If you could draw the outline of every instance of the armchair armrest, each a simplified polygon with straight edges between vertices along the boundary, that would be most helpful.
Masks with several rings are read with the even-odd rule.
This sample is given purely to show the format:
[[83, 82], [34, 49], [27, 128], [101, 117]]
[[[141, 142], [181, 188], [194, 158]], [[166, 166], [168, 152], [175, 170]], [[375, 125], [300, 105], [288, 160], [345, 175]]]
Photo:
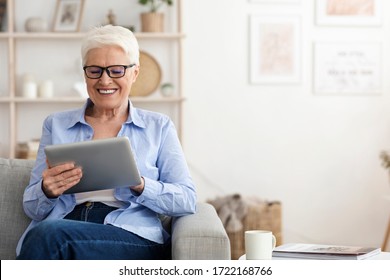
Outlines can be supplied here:
[[203, 260], [210, 259], [221, 260], [225, 259], [229, 260], [231, 258], [230, 243], [228, 236], [218, 215], [214, 207], [210, 204], [201, 202], [197, 204], [197, 211], [195, 214], [173, 218], [172, 225], [172, 259], [195, 260]]

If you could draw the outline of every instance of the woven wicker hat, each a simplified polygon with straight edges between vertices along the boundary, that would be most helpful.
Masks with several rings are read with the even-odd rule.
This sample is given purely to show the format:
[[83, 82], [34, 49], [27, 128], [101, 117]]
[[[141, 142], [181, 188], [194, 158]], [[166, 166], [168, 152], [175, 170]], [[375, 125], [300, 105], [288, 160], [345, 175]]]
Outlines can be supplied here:
[[154, 57], [144, 51], [140, 51], [140, 71], [136, 81], [132, 86], [131, 93], [130, 91], [130, 96], [147, 96], [151, 94], [156, 91], [160, 84], [162, 75], [160, 66]]

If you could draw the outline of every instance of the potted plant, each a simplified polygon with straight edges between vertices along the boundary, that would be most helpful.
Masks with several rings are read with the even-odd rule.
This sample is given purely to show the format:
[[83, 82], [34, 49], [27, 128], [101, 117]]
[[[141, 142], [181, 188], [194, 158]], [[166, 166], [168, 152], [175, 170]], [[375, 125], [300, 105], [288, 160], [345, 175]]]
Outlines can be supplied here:
[[164, 14], [157, 11], [165, 4], [169, 6], [173, 5], [173, 0], [138, 0], [138, 3], [149, 7], [149, 11], [147, 12], [141, 13], [141, 31], [144, 32], [163, 32], [164, 30]]
[[387, 171], [390, 176], [390, 150], [383, 150], [382, 152], [381, 150], [379, 157], [380, 155], [381, 163], [382, 167], [387, 170]]

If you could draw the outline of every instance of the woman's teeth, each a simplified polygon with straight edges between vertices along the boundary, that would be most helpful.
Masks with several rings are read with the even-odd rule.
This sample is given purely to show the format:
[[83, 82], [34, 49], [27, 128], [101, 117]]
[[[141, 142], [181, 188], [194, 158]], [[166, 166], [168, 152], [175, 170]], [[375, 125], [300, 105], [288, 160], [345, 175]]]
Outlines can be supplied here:
[[113, 89], [109, 89], [111, 90], [99, 90], [99, 93], [102, 94], [112, 94], [116, 91]]

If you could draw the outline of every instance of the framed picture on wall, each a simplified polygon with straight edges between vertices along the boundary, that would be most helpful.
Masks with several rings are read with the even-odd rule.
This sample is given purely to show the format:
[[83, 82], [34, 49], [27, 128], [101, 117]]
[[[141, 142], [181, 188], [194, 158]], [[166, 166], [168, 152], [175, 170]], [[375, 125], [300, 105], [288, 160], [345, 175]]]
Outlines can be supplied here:
[[363, 25], [361, 26], [370, 25], [381, 25], [382, 19], [383, 0], [317, 0], [316, 5], [316, 21], [318, 25], [342, 25], [346, 26]]
[[58, 32], [75, 32], [80, 31], [80, 25], [81, 23], [84, 4], [85, 0], [57, 0], [55, 14], [54, 18], [53, 31]]
[[286, 4], [293, 3], [291, 4], [299, 3], [302, 1], [300, 0], [248, 0], [249, 2], [254, 3], [272, 3], [270, 4], [275, 3], [288, 3]]
[[276, 16], [266, 15], [250, 15], [250, 53], [249, 57], [250, 73], [250, 83], [256, 84], [267, 83], [298, 83], [300, 80], [300, 44], [300, 17], [291, 15], [280, 15]]
[[7, 4], [6, 0], [0, 0], [0, 32], [3, 31], [5, 31], [6, 22], [6, 18]]
[[376, 42], [369, 43], [365, 42], [346, 42], [344, 43], [316, 43], [314, 46], [314, 93], [324, 95], [379, 95], [382, 91], [383, 64], [382, 49], [382, 43]]

